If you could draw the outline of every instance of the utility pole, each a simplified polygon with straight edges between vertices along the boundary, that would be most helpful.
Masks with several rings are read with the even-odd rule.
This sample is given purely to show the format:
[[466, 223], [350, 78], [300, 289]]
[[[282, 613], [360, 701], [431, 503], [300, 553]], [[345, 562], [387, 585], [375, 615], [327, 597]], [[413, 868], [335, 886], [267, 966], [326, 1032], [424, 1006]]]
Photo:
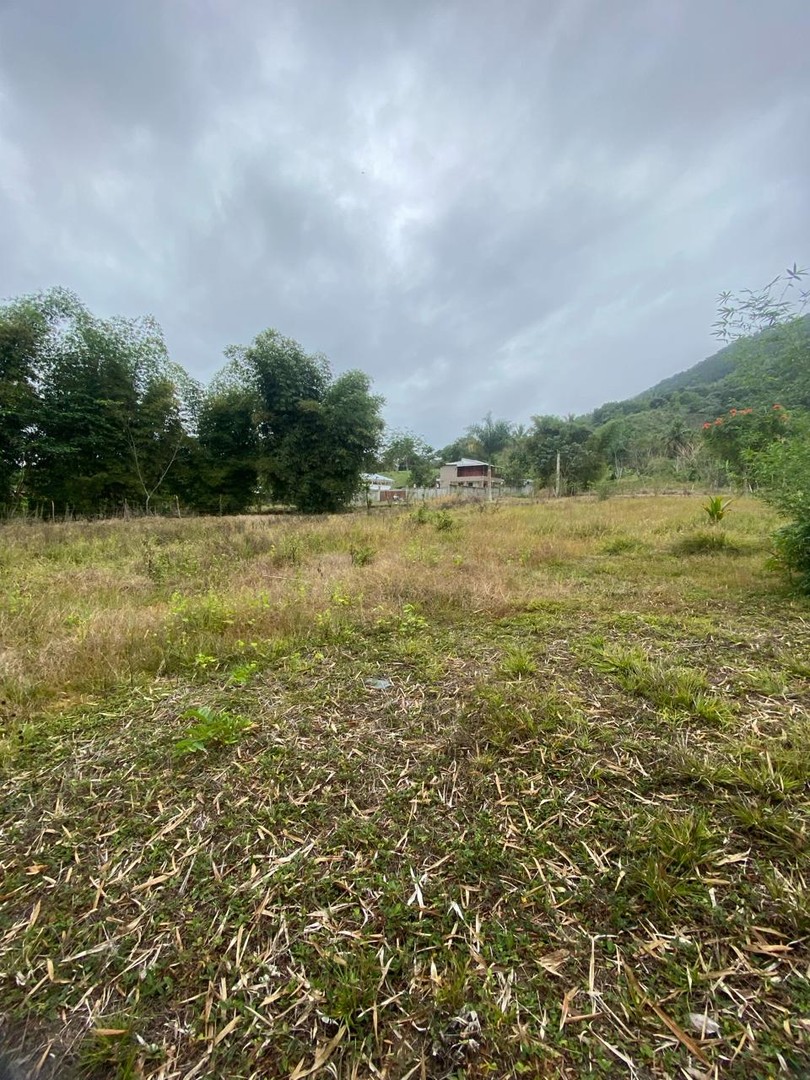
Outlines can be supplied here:
[[488, 497], [488, 501], [491, 503], [493, 499], [492, 490], [492, 465], [488, 464], [489, 474]]
[[561, 481], [560, 451], [558, 450], [556, 454], [556, 465], [555, 488], [555, 497], [560, 497]]

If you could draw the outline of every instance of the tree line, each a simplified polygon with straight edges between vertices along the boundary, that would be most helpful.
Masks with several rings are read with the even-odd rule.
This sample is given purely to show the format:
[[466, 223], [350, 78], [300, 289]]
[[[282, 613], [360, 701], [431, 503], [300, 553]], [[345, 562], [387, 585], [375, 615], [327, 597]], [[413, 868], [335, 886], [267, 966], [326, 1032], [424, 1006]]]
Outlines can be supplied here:
[[537, 415], [525, 426], [488, 414], [438, 451], [410, 430], [384, 433], [380, 398], [372, 393], [368, 376], [357, 370], [334, 377], [325, 357], [311, 353], [273, 329], [262, 331], [250, 345], [227, 348], [225, 365], [205, 389], [170, 359], [161, 329], [153, 319], [100, 319], [69, 291], [58, 289], [13, 300], [0, 307], [0, 513], [26, 512], [44, 516], [101, 515], [130, 510], [232, 513], [277, 502], [308, 512], [332, 512], [345, 506], [362, 489], [364, 471], [396, 472], [398, 482], [417, 487], [434, 485], [441, 463], [471, 456], [492, 463], [508, 486], [556, 489], [563, 495], [645, 481], [772, 487], [777, 452], [771, 449], [768, 474], [754, 460], [769, 447], [801, 441], [810, 423], [810, 319], [803, 315], [807, 293], [792, 298], [804, 275], [795, 268], [760, 292], [722, 297], [717, 334], [731, 345], [707, 360], [630, 401], [607, 403], [585, 417]]
[[160, 328], [153, 319], [97, 318], [73, 293], [57, 288], [47, 292], [15, 299], [0, 307], [0, 510], [53, 516], [110, 514], [128, 510], [165, 511], [183, 506], [198, 512], [240, 512], [263, 501], [290, 505], [308, 513], [340, 510], [362, 485], [361, 473], [374, 463], [382, 434], [381, 398], [372, 393], [368, 376], [354, 369], [334, 378], [325, 356], [309, 354], [296, 342], [269, 328], [248, 345], [228, 348], [226, 364], [205, 389], [171, 360]]

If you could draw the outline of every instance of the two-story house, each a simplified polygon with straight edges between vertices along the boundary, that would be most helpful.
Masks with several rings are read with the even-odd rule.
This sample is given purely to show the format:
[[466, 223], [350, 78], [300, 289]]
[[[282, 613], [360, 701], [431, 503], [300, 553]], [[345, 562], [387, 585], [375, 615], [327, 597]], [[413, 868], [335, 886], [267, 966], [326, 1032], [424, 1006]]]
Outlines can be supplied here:
[[498, 476], [496, 471], [489, 463], [469, 458], [462, 458], [458, 461], [444, 464], [440, 467], [439, 487], [455, 492], [460, 492], [471, 489], [485, 489], [498, 487], [503, 484], [503, 480]]

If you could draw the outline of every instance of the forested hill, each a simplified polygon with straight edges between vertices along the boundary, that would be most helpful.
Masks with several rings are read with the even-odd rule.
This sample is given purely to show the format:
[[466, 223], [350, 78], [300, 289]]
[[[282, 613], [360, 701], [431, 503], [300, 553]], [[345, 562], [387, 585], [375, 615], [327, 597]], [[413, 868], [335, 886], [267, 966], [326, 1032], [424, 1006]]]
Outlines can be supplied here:
[[679, 391], [705, 389], [723, 381], [734, 372], [737, 366], [738, 342], [723, 348], [685, 371], [669, 376], [630, 400], [646, 405], [654, 398], [665, 398]]
[[686, 370], [665, 379], [635, 397], [602, 405], [584, 419], [597, 427], [615, 418], [660, 410], [679, 414], [690, 426], [709, 420], [731, 408], [779, 400], [785, 407], [808, 407], [808, 372], [800, 370], [801, 363], [795, 363], [795, 335], [801, 336], [810, 344], [810, 316], [805, 316], [795, 324], [789, 341], [783, 328], [765, 331], [755, 337], [734, 342]]

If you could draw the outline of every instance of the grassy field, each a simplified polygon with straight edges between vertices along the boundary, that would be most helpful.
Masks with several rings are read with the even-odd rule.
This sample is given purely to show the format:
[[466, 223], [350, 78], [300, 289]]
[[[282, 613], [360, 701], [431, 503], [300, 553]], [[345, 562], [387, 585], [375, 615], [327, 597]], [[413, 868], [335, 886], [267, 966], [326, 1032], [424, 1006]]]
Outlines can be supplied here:
[[338, 518], [236, 518], [4, 526], [0, 538], [0, 1032], [45, 1076], [143, 1078], [378, 1077], [766, 1077], [810, 1075], [808, 780], [810, 776], [810, 607], [791, 598], [766, 565], [773, 517], [755, 501], [735, 501], [722, 530], [704, 528], [699, 498], [660, 497], [346, 515]]

